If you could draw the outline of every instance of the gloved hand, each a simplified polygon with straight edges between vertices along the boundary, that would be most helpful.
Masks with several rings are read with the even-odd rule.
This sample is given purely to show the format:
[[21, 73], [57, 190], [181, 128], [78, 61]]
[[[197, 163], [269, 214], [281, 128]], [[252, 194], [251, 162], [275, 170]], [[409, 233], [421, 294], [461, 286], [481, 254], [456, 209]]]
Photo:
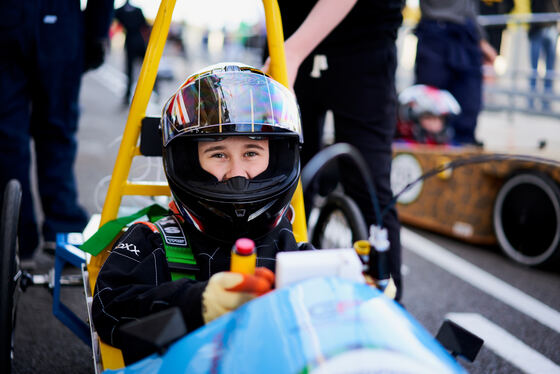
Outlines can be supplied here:
[[272, 289], [275, 277], [273, 272], [266, 268], [262, 267], [255, 268], [255, 274], [251, 275], [229, 272], [222, 272], [214, 274], [209, 280], [202, 296], [202, 314], [205, 323], [209, 322], [255, 298], [268, 292]]

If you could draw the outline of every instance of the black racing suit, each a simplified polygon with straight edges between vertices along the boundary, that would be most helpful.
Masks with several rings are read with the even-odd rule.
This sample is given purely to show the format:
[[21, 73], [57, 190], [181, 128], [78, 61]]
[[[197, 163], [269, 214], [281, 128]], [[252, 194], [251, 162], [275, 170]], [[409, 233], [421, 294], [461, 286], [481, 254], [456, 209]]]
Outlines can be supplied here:
[[[93, 322], [102, 340], [121, 349], [125, 347], [124, 340], [119, 332], [119, 327], [124, 324], [150, 314], [175, 306], [180, 307], [189, 333], [204, 324], [202, 316], [202, 295], [208, 280], [213, 274], [230, 269], [230, 255], [233, 243], [219, 242], [204, 235], [188, 224], [182, 226], [199, 268], [195, 280], [184, 278], [172, 282], [161, 235], [152, 231], [148, 225], [138, 223], [131, 226], [115, 244], [114, 248], [101, 269], [96, 283], [92, 307]], [[257, 252], [257, 267], [267, 267], [274, 272], [276, 254], [281, 251], [293, 251], [299, 249], [293, 235], [290, 222], [284, 217], [276, 228], [263, 238], [255, 240]]]

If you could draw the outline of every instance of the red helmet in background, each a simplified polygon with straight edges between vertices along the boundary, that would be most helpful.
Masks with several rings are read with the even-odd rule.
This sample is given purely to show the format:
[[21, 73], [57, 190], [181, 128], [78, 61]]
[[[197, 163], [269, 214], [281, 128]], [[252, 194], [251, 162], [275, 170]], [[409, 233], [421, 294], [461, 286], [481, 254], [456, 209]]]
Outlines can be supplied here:
[[418, 142], [423, 143], [442, 144], [450, 141], [452, 129], [449, 128], [448, 121], [451, 116], [458, 115], [461, 111], [460, 106], [452, 94], [445, 90], [426, 85], [414, 85], [403, 90], [398, 97], [399, 106], [398, 113], [398, 132], [401, 137], [410, 138]]

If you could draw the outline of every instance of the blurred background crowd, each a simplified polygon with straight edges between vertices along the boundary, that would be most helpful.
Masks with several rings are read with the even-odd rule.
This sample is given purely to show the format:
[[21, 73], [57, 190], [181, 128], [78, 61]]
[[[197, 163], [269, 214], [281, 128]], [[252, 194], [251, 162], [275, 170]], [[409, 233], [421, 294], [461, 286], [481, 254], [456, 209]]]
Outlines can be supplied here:
[[[559, 75], [555, 68], [556, 61], [553, 57], [558, 54], [556, 41], [558, 36], [557, 22], [560, 18], [557, 0], [479, 0], [479, 11], [478, 22], [485, 29], [487, 39], [497, 52], [497, 56], [493, 63], [484, 65], [484, 109], [531, 112], [556, 117], [560, 115], [559, 97], [553, 86]], [[160, 66], [158, 77], [162, 79], [181, 78], [209, 63], [227, 60], [235, 60], [261, 67], [262, 61], [262, 51], [267, 40], [261, 1], [247, 0], [220, 3], [221, 11], [216, 13], [212, 8], [217, 4], [192, 0], [177, 0], [168, 42]], [[417, 38], [415, 28], [421, 16], [420, 7], [421, 0], [406, 0], [403, 12], [404, 19], [397, 41], [398, 51], [397, 88], [398, 92], [414, 84], [414, 72]], [[111, 59], [123, 58], [119, 54], [124, 47], [126, 30], [116, 20], [111, 27]], [[145, 0], [134, 0], [130, 3], [142, 10], [148, 24], [154, 23], [159, 3]], [[116, 0], [115, 10], [124, 4], [124, 0]]]

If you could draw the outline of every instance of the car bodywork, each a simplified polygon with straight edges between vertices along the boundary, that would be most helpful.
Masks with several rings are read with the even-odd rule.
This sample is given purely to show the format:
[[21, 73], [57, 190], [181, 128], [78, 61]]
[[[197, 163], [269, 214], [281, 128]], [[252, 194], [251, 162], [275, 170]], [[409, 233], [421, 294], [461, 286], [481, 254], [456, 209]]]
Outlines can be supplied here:
[[[560, 198], [558, 186], [560, 182], [560, 163], [549, 156], [544, 158], [541, 154], [522, 154], [488, 152], [479, 147], [465, 146], [459, 147], [396, 143], [393, 148], [392, 188], [395, 195], [411, 184], [397, 199], [398, 214], [403, 223], [432, 231], [478, 245], [490, 245], [498, 243], [506, 253], [516, 261], [528, 265], [541, 265], [556, 261], [559, 256], [560, 229], [558, 225], [560, 217]], [[420, 178], [427, 173], [434, 177]]]

